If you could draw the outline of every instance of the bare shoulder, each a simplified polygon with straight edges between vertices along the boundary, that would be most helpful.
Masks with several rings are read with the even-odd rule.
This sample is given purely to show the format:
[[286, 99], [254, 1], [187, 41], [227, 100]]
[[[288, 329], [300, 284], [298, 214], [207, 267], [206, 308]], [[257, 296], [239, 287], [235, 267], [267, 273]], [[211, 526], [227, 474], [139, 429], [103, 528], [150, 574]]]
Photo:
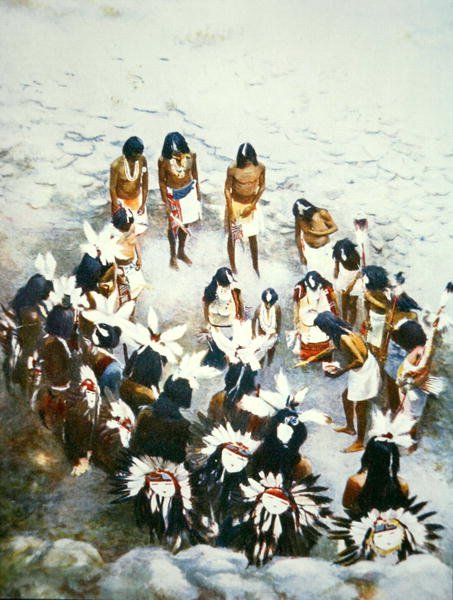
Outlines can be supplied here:
[[117, 157], [111, 164], [111, 169], [115, 169], [115, 170], [119, 169], [119, 168], [122, 163], [123, 157], [121, 156], [119, 157]]
[[331, 216], [328, 210], [324, 208], [320, 208], [319, 210], [319, 214], [323, 217], [329, 217]]
[[408, 497], [409, 493], [409, 486], [406, 480], [398, 476], [398, 479], [402, 493], [407, 497]]
[[265, 165], [259, 162], [258, 161], [258, 165], [257, 165], [260, 171], [261, 172], [265, 172], [266, 168]]

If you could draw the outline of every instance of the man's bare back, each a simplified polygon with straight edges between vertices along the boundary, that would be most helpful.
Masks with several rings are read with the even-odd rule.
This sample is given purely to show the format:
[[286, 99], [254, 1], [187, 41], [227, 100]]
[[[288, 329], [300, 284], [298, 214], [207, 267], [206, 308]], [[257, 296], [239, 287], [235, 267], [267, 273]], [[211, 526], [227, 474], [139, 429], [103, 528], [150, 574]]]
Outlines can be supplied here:
[[329, 242], [329, 237], [334, 227], [336, 231], [336, 226], [329, 212], [325, 209], [320, 209], [314, 213], [312, 219], [308, 222], [301, 218], [296, 219], [296, 226], [299, 230], [298, 233], [303, 235], [304, 242], [309, 246], [313, 248], [321, 248]]

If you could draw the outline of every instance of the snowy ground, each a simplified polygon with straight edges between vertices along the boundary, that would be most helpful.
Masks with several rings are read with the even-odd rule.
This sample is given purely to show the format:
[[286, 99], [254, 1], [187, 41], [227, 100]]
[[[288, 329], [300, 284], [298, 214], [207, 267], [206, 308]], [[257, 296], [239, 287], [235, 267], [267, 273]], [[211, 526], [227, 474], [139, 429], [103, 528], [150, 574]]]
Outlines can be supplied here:
[[[223, 186], [226, 169], [241, 142], [251, 141], [267, 168], [267, 188], [262, 200], [268, 225], [260, 241], [261, 281], [252, 273], [248, 252], [239, 252], [239, 279], [247, 306], [256, 307], [263, 288], [271, 285], [279, 292], [285, 313], [285, 328], [291, 328], [291, 288], [301, 275], [293, 240], [292, 203], [301, 196], [329, 209], [340, 227], [336, 239], [352, 235], [352, 218], [363, 214], [369, 218], [373, 260], [393, 273], [402, 269], [407, 275], [408, 291], [421, 305], [435, 307], [442, 287], [451, 276], [451, 222], [453, 182], [452, 51], [453, 9], [447, 0], [383, 2], [270, 1], [126, 1], [21, 0], [3, 2], [0, 43], [3, 65], [0, 126], [0, 188], [2, 302], [7, 302], [21, 283], [34, 272], [32, 262], [38, 251], [50, 248], [59, 260], [58, 275], [70, 271], [78, 260], [84, 218], [99, 228], [108, 217], [107, 195], [108, 167], [129, 135], [143, 137], [150, 166], [150, 229], [143, 241], [146, 277], [152, 286], [140, 306], [141, 315], [152, 302], [164, 323], [188, 322], [185, 348], [193, 347], [201, 321], [201, 296], [215, 269], [226, 264], [226, 241], [222, 230]], [[164, 232], [164, 212], [159, 200], [156, 164], [166, 132], [180, 130], [197, 153], [206, 220], [195, 230], [188, 249], [195, 265], [175, 273], [168, 268], [168, 250]], [[413, 492], [430, 501], [446, 525], [453, 514], [449, 496], [449, 432], [445, 412], [434, 407], [423, 449], [402, 461], [402, 472]], [[339, 453], [349, 440], [314, 425], [304, 450], [331, 489], [336, 511], [339, 507], [346, 477], [358, 468], [359, 458]], [[307, 406], [317, 405], [340, 421], [339, 382], [325, 381], [316, 368], [304, 373], [289, 371], [294, 386], [311, 385]], [[62, 475], [48, 501], [65, 524], [78, 486]], [[193, 407], [203, 409], [217, 385], [213, 382], [199, 392]], [[293, 358], [281, 344], [274, 368], [292, 366]], [[442, 559], [449, 561], [451, 526], [442, 545]], [[77, 536], [97, 543], [80, 528]], [[91, 509], [99, 510], [93, 497]]]

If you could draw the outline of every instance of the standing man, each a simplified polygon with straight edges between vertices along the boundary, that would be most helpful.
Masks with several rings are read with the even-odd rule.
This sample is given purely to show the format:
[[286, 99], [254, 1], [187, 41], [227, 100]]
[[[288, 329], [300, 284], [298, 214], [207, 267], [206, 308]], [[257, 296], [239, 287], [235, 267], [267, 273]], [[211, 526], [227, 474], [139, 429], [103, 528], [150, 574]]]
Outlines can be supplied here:
[[186, 140], [180, 132], [172, 132], [167, 134], [164, 140], [161, 156], [158, 161], [158, 168], [159, 186], [162, 200], [165, 205], [168, 218], [168, 228], [167, 232], [170, 248], [170, 267], [179, 271], [177, 258], [190, 266], [192, 262], [185, 252], [185, 245], [189, 230], [188, 225], [201, 219], [201, 195], [198, 174], [196, 153], [191, 151]]
[[140, 138], [133, 136], [128, 139], [123, 146], [122, 155], [112, 162], [110, 172], [110, 182], [109, 186], [111, 202], [111, 209], [112, 215], [122, 206], [131, 210], [133, 214], [136, 227], [136, 234], [142, 233], [148, 225], [146, 211], [146, 204], [148, 193], [148, 170], [146, 158], [143, 156], [144, 144]]
[[307, 200], [302, 198], [296, 201], [293, 207], [293, 214], [295, 218], [295, 239], [300, 258], [302, 264], [306, 266], [308, 271], [316, 271], [326, 279], [331, 282], [333, 276], [334, 266], [330, 241], [330, 235], [336, 232], [338, 228], [330, 214], [326, 209], [316, 207]]
[[248, 237], [251, 251], [253, 268], [259, 277], [257, 235], [261, 229], [261, 214], [257, 205], [265, 188], [265, 166], [258, 162], [256, 153], [252, 145], [248, 143], [244, 143], [239, 146], [236, 161], [228, 168], [224, 191], [226, 200], [226, 223], [228, 230], [228, 240], [227, 247], [232, 273], [237, 273], [235, 258], [235, 241], [244, 237]]

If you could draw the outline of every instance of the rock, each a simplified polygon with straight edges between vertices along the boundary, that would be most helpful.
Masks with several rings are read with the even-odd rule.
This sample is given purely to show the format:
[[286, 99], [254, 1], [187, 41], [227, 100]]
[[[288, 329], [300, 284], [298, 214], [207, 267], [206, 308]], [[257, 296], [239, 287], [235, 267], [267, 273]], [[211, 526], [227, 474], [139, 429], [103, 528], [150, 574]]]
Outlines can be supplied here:
[[385, 570], [386, 576], [381, 579], [379, 587], [382, 596], [390, 600], [407, 597], [413, 600], [444, 600], [452, 597], [452, 570], [438, 559], [430, 555], [412, 555], [406, 560], [398, 564], [395, 568]]
[[44, 540], [30, 536], [18, 536], [6, 544], [2, 556], [1, 566], [4, 572], [8, 573], [7, 582], [7, 589], [21, 589], [21, 597], [63, 597], [65, 589], [68, 598], [67, 591], [81, 593], [99, 577], [104, 563], [97, 550], [91, 544], [70, 539], [61, 539], [54, 542]]
[[100, 597], [109, 599], [148, 600], [154, 597], [166, 598], [166, 600], [197, 599], [199, 595], [197, 589], [188, 582], [180, 568], [175, 564], [170, 554], [161, 548], [144, 547], [132, 550], [110, 565], [109, 574], [100, 581]]
[[102, 558], [97, 550], [91, 545], [85, 542], [68, 539], [60, 539], [53, 543], [48, 550], [43, 556], [40, 562], [40, 568], [54, 579], [61, 578], [69, 588], [75, 591], [82, 591], [84, 586], [99, 576], [104, 565]]
[[282, 559], [274, 559], [270, 565], [262, 569], [263, 576], [270, 579], [275, 589], [282, 595], [299, 600], [317, 600], [321, 598], [331, 600], [352, 600], [357, 597], [357, 591], [353, 586], [343, 583], [340, 577], [341, 573], [341, 568], [330, 564], [323, 560], [311, 558], [297, 558]]

